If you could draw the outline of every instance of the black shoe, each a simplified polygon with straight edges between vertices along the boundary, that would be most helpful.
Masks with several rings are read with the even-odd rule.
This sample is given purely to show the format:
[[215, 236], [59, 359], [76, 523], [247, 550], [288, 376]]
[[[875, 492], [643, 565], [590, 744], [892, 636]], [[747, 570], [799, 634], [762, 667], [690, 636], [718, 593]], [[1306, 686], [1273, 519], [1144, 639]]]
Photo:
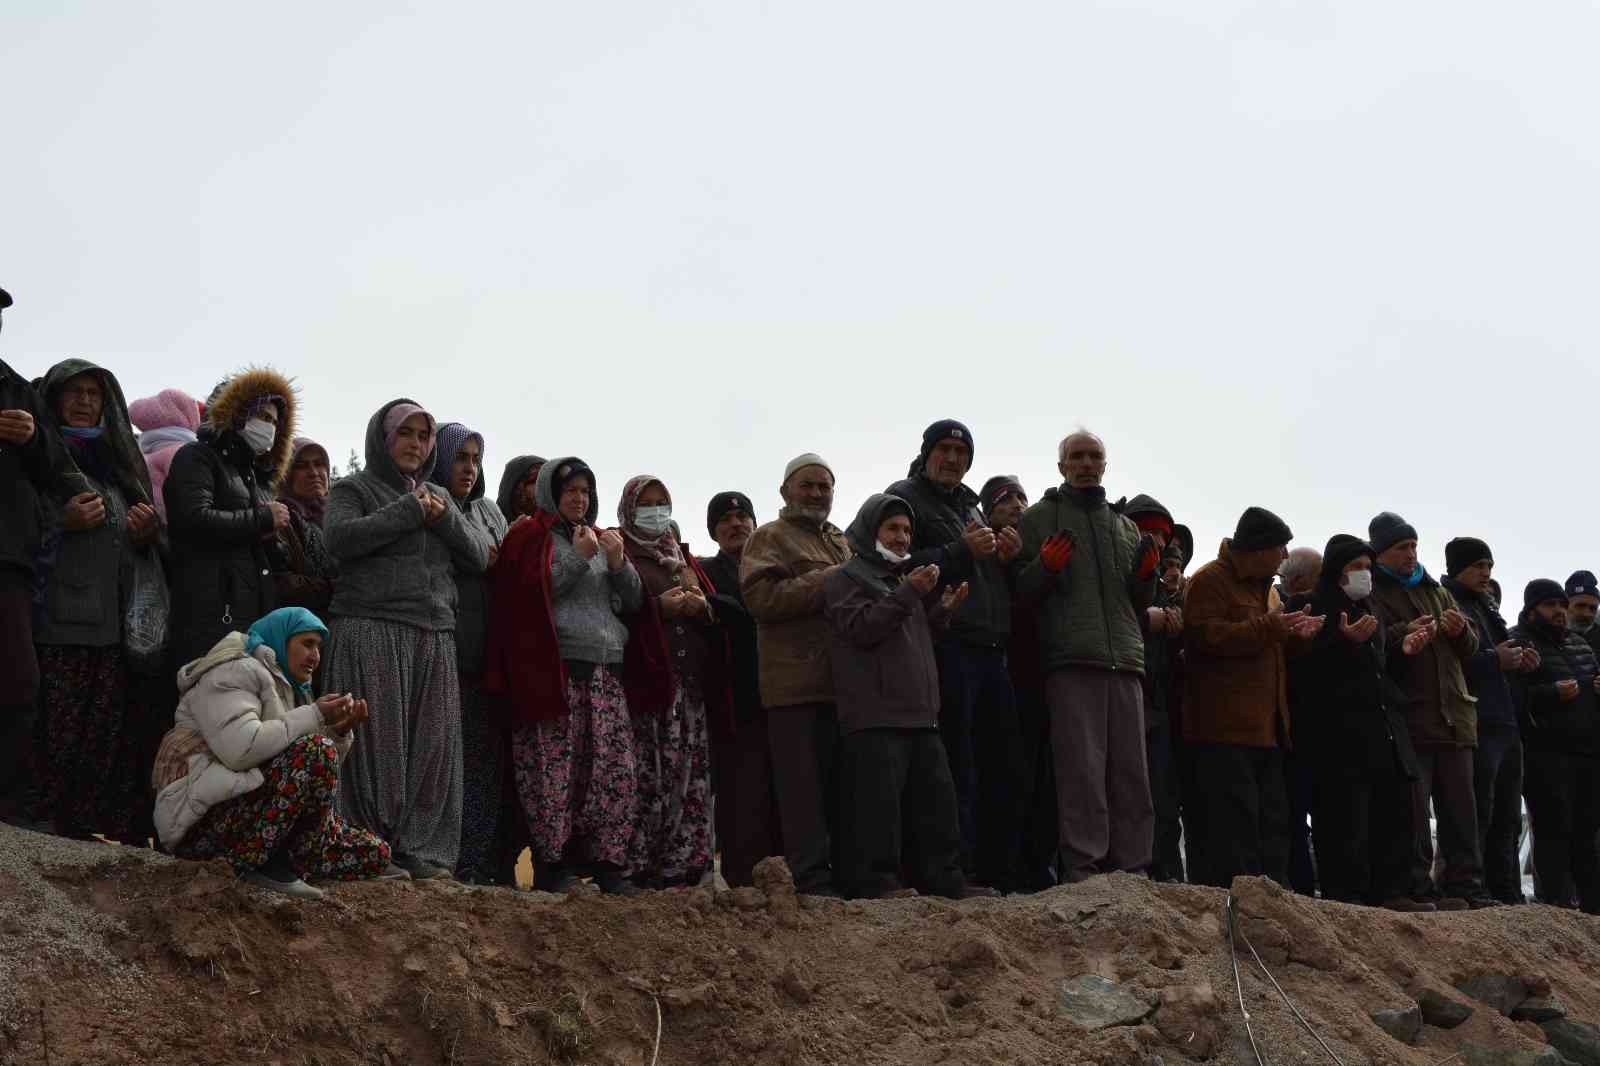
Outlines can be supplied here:
[[567, 867], [557, 864], [538, 864], [535, 869], [534, 890], [539, 891], [563, 894], [579, 883], [578, 877]]
[[620, 896], [626, 898], [636, 897], [643, 894], [645, 890], [641, 888], [620, 871], [608, 870], [597, 874], [595, 881], [603, 894]]

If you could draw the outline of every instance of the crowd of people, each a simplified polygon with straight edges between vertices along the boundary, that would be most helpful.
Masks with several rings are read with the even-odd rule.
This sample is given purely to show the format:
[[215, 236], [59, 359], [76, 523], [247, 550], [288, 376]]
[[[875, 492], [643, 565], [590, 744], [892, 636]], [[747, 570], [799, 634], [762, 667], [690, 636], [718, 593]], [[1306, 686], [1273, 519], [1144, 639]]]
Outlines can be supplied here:
[[836, 471], [819, 453], [798, 454], [781, 472], [782, 511], [763, 525], [743, 489], [716, 493], [704, 514], [714, 553], [689, 550], [669, 483], [647, 472], [627, 480], [608, 524], [594, 471], [577, 455], [513, 457], [489, 497], [484, 435], [404, 397], [382, 405], [367, 422], [364, 465], [335, 481], [326, 448], [301, 435], [293, 383], [270, 368], [238, 372], [198, 399], [175, 387], [128, 404], [111, 369], [69, 358], [30, 381], [0, 362], [0, 760], [0, 816], [64, 835], [156, 845], [181, 857], [223, 857], [261, 886], [315, 898], [319, 879], [448, 877], [512, 885], [517, 856], [531, 848], [537, 888], [561, 892], [586, 878], [615, 895], [701, 883], [717, 858], [728, 885], [747, 885], [762, 857], [784, 855], [801, 893], [867, 898], [1029, 892], [1115, 870], [1226, 887], [1236, 875], [1265, 875], [1322, 898], [1412, 912], [1524, 903], [1518, 847], [1527, 800], [1538, 901], [1600, 914], [1600, 589], [1590, 571], [1528, 583], [1513, 627], [1503, 620], [1490, 545], [1469, 535], [1448, 540], [1442, 580], [1418, 562], [1419, 532], [1393, 511], [1308, 549], [1272, 510], [1252, 506], [1202, 566], [1190, 531], [1151, 495], [1108, 496], [1106, 441], [1081, 429], [1058, 444], [1060, 481], [1034, 500], [1016, 476], [991, 476], [973, 491], [974, 434], [955, 419], [927, 426], [905, 478], [870, 496], [842, 529], [832, 521]]

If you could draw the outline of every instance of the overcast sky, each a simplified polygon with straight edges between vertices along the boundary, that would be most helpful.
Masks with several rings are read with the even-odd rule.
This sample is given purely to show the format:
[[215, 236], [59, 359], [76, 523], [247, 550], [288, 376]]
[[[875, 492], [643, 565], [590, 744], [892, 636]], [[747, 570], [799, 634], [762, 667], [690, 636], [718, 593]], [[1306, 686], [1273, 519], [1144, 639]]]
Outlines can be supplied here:
[[1312, 546], [1394, 508], [1418, 526], [1429, 568], [1439, 572], [1448, 537], [1475, 534], [1492, 544], [1511, 601], [1529, 578], [1596, 568], [1597, 255], [1600, 244], [1600, 73], [1592, 60], [1600, 16], [1589, 3], [986, 3], [594, 3], [274, 4], [15, 1], [0, 7], [0, 284], [13, 293], [0, 353], [25, 374], [78, 354], [113, 368], [131, 399], [173, 385], [201, 395], [232, 368], [266, 362], [298, 378], [306, 431], [342, 461], [378, 405], [403, 394], [485, 433], [492, 484], [513, 453], [579, 453], [597, 469], [603, 516], [630, 474], [662, 475], [690, 541], [705, 546], [704, 502], [724, 487], [747, 491], [770, 520], [785, 461], [813, 449], [835, 464], [841, 527], [864, 496], [903, 474], [929, 421], [960, 417], [976, 436], [975, 488], [995, 472], [1020, 474], [1034, 498], [1055, 481], [1055, 442], [1081, 422], [1107, 439], [1112, 497], [1149, 491], [1195, 528], [1204, 560], [1248, 504], [1272, 507]]

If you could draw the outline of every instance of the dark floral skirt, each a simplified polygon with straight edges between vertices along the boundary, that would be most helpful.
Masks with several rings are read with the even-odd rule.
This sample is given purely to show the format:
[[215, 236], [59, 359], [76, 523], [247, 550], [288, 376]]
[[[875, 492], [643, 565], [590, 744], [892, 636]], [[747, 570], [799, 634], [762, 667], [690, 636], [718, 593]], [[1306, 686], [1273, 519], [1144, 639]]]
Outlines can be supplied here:
[[264, 783], [252, 791], [210, 808], [174, 848], [179, 857], [194, 859], [224, 857], [239, 871], [262, 866], [273, 853], [285, 847], [291, 864], [302, 877], [351, 880], [370, 878], [384, 871], [390, 860], [390, 846], [368, 831], [347, 823], [332, 810], [338, 790], [338, 753], [332, 741], [318, 734], [299, 738], [262, 767]]
[[33, 796], [29, 805], [37, 818], [53, 820], [57, 834], [80, 837], [97, 832], [115, 840], [130, 840], [135, 826], [146, 824], [153, 801], [140, 772], [140, 718], [147, 712], [137, 697], [121, 646], [99, 647], [38, 645], [41, 708], [34, 745]]

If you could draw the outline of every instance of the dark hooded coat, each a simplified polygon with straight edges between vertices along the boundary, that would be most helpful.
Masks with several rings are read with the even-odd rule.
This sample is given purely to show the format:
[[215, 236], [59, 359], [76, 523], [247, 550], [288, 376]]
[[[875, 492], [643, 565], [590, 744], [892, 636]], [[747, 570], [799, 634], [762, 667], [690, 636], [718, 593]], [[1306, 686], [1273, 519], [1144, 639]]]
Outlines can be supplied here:
[[437, 446], [415, 474], [417, 484], [446, 503], [443, 516], [431, 527], [424, 524], [424, 510], [389, 453], [383, 427], [385, 416], [393, 405], [416, 402], [402, 398], [383, 405], [368, 421], [364, 468], [332, 485], [325, 523], [327, 544], [341, 570], [331, 606], [332, 615], [378, 619], [435, 631], [455, 630], [457, 595], [453, 562], [459, 557], [465, 567], [480, 573], [487, 569], [490, 541], [466, 521], [447, 491], [428, 481], [438, 457]]
[[901, 576], [906, 567], [894, 567], [876, 552], [877, 532], [882, 522], [898, 512], [911, 515], [914, 531], [917, 519], [906, 501], [889, 494], [873, 494], [863, 504], [845, 534], [854, 555], [843, 567], [829, 574], [824, 581], [825, 612], [829, 626], [829, 658], [841, 732], [846, 734], [876, 728], [937, 730], [941, 691], [932, 642], [933, 629], [947, 622], [936, 590], [925, 599]]
[[545, 465], [546, 460], [536, 455], [522, 455], [514, 458], [507, 463], [502, 474], [496, 499], [498, 507], [507, 523], [515, 521], [518, 516], [515, 505], [515, 493], [532, 467]]
[[135, 553], [157, 550], [153, 544], [135, 548], [128, 536], [127, 513], [136, 503], [152, 504], [150, 480], [145, 461], [137, 445], [120, 386], [113, 374], [84, 359], [67, 359], [53, 366], [35, 386], [43, 402], [43, 417], [35, 430], [64, 440], [58, 413], [59, 392], [68, 380], [86, 372], [96, 376], [105, 395], [100, 438], [89, 442], [66, 441], [65, 450], [87, 481], [89, 490], [101, 495], [107, 519], [93, 530], [67, 530], [62, 526], [60, 507], [46, 509], [37, 578], [43, 578], [44, 608], [33, 633], [37, 644], [110, 647], [122, 640], [123, 614], [132, 585]]
[[[211, 400], [196, 442], [183, 446], [175, 455], [163, 486], [173, 553], [171, 646], [179, 664], [200, 658], [227, 632], [244, 629], [279, 605], [273, 574], [287, 569], [287, 557], [275, 536], [271, 504], [290, 463], [296, 419], [296, 403], [291, 382], [274, 370], [256, 369], [238, 375], [221, 385]], [[280, 396], [278, 434], [269, 452], [256, 457], [238, 432], [237, 420], [252, 401], [264, 395]]]

